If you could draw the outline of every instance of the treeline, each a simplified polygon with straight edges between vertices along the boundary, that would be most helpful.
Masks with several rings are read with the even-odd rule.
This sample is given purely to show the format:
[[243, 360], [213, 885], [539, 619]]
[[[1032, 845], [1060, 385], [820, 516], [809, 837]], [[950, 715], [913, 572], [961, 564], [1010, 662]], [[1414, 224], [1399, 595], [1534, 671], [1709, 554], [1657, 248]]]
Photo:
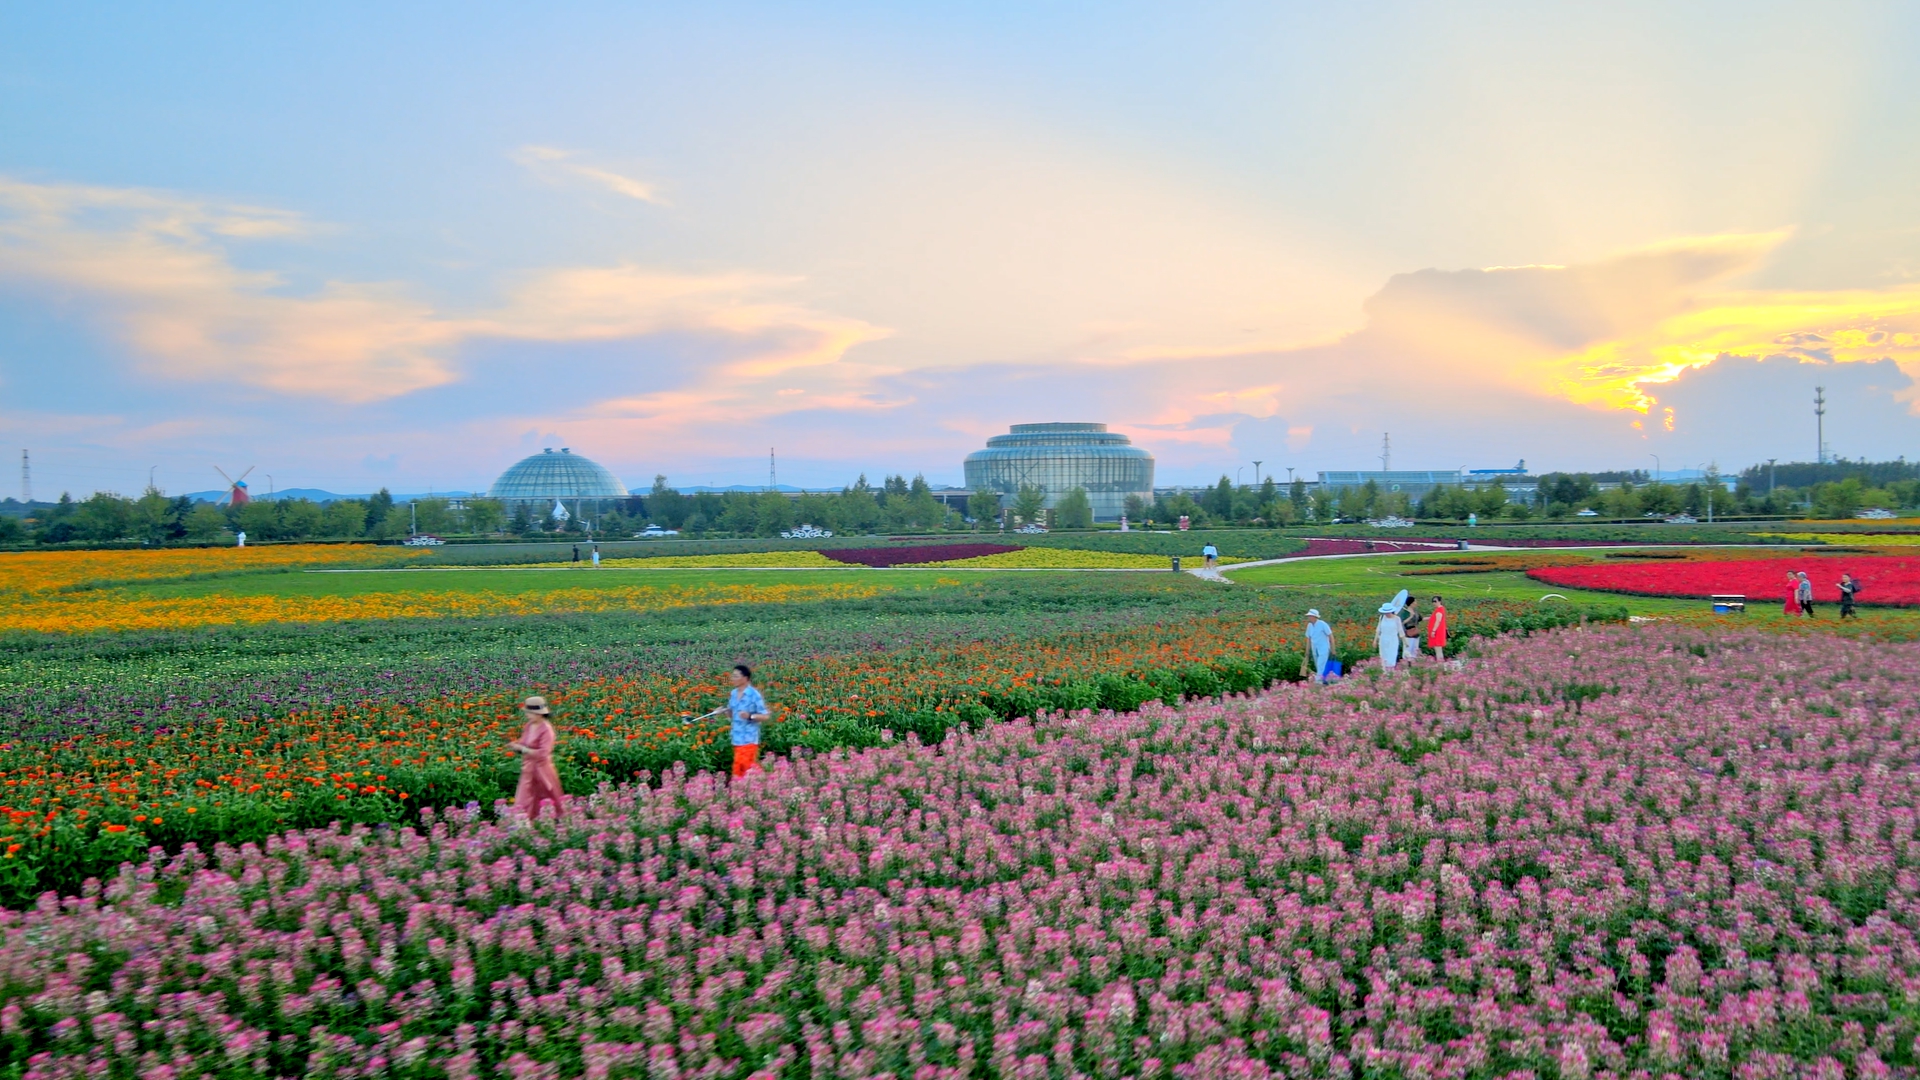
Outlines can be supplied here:
[[397, 539], [413, 531], [440, 533], [483, 533], [497, 531], [507, 519], [501, 503], [484, 499], [430, 499], [399, 505], [385, 489], [366, 500], [346, 499], [318, 503], [305, 499], [255, 500], [239, 506], [209, 503], [149, 490], [136, 499], [101, 491], [79, 501], [64, 493], [52, 506], [34, 506], [27, 515], [0, 514], [0, 545], [138, 542], [152, 545], [229, 542], [236, 533], [245, 532], [250, 540]]

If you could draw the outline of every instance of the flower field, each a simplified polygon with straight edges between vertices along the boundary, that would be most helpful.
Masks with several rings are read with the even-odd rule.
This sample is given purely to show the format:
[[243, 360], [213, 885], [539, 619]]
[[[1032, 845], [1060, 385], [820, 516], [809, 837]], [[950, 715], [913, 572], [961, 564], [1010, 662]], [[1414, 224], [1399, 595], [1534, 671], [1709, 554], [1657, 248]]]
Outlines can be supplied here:
[[[1363, 657], [1372, 602], [1336, 597], [1296, 597], [1283, 609], [1251, 590], [1229, 592], [1182, 575], [1075, 575], [1072, 582], [994, 580], [926, 595], [779, 592], [787, 604], [650, 607], [642, 614], [575, 614], [573, 623], [508, 620], [450, 628], [413, 647], [407, 624], [291, 634], [286, 674], [257, 677], [225, 662], [222, 638], [125, 642], [129, 664], [99, 664], [77, 643], [74, 663], [52, 666], [0, 699], [0, 789], [1, 901], [19, 902], [50, 886], [72, 888], [144, 846], [265, 839], [281, 830], [335, 821], [404, 822], [424, 807], [487, 803], [511, 791], [518, 764], [502, 747], [517, 731], [516, 702], [527, 693], [545, 693], [556, 709], [562, 782], [576, 793], [689, 764], [699, 769], [723, 764], [725, 727], [684, 722], [724, 700], [723, 673], [737, 659], [751, 659], [776, 714], [763, 733], [769, 753], [874, 746], [911, 734], [932, 743], [952, 729], [1066, 708], [1132, 709], [1149, 700], [1244, 691], [1300, 676], [1300, 612], [1314, 604], [1334, 623], [1347, 661]], [[1535, 629], [1624, 613], [1469, 601], [1452, 609], [1456, 637]], [[151, 659], [207, 655], [209, 665], [174, 674]], [[486, 648], [498, 634], [523, 636], [505, 653]], [[339, 651], [339, 635], [361, 639], [360, 653]]]
[[887, 567], [907, 565], [921, 565], [1017, 552], [1021, 550], [1021, 545], [986, 543], [953, 543], [949, 544], [922, 544], [887, 547], [840, 548], [820, 551], [823, 556], [840, 563], [873, 567]]
[[603, 588], [560, 588], [523, 593], [418, 590], [345, 596], [293, 597], [218, 594], [192, 597], [152, 597], [106, 589], [35, 593], [12, 599], [7, 619], [9, 629], [47, 633], [184, 629], [203, 626], [518, 615], [544, 615], [644, 608], [656, 609], [738, 603], [773, 603], [811, 599], [871, 596], [887, 587], [879, 584], [850, 582], [839, 584], [699, 585], [643, 585]]
[[179, 579], [197, 576], [311, 568], [402, 565], [421, 556], [418, 549], [342, 544], [290, 544], [247, 548], [232, 547], [177, 549], [29, 552], [0, 555], [0, 600], [12, 601], [24, 595], [125, 582]]
[[1713, 594], [1744, 594], [1752, 601], [1785, 600], [1787, 572], [1805, 570], [1813, 581], [1817, 602], [1837, 604], [1839, 575], [1846, 571], [1864, 583], [1859, 604], [1909, 606], [1920, 604], [1920, 558], [1908, 557], [1822, 555], [1787, 558], [1776, 557], [1717, 561], [1679, 561], [1650, 564], [1618, 563], [1539, 567], [1527, 571], [1528, 576], [1556, 586], [1657, 596], [1706, 597]]
[[345, 826], [145, 853], [70, 897], [0, 914], [0, 1054], [25, 1076], [770, 1077], [991, 1077], [1717, 1076], [1834, 1078], [1912, 1075], [1920, 1026], [1919, 648], [1755, 635], [1713, 638], [1682, 629], [1608, 628], [1499, 640], [1465, 668], [1137, 712], [1058, 715], [862, 750], [785, 758], [743, 783], [673, 771], [654, 785], [613, 786], [536, 826], [455, 808], [401, 827]]

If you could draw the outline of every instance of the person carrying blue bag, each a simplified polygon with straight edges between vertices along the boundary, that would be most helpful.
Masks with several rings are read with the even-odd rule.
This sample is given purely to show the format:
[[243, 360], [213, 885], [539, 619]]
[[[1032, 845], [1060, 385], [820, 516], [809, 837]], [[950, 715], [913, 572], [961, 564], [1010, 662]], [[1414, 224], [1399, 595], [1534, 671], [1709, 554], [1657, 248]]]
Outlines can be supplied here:
[[1322, 618], [1317, 609], [1310, 609], [1307, 613], [1306, 635], [1310, 654], [1313, 679], [1316, 683], [1324, 683], [1329, 675], [1329, 667], [1332, 662], [1333, 636], [1331, 624]]

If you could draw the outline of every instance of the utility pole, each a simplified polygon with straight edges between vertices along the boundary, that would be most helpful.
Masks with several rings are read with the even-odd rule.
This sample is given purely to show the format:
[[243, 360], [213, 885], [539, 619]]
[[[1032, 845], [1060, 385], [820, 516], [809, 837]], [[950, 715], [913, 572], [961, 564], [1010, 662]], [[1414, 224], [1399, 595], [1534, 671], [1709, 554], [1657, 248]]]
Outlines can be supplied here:
[[1817, 386], [1815, 403], [1817, 442], [1817, 463], [1822, 465], [1826, 463], [1827, 457], [1826, 444], [1824, 440], [1824, 386]]
[[22, 502], [31, 504], [32, 498], [29, 450], [23, 448], [21, 462]]
[[1382, 449], [1381, 458], [1383, 472], [1391, 471], [1391, 454], [1390, 433], [1383, 433]]
[[769, 476], [767, 488], [768, 491], [773, 491], [776, 486], [776, 462], [774, 448], [770, 447], [769, 452]]
[[1769, 458], [1769, 494], [1770, 498], [1774, 494], [1776, 483], [1775, 459]]

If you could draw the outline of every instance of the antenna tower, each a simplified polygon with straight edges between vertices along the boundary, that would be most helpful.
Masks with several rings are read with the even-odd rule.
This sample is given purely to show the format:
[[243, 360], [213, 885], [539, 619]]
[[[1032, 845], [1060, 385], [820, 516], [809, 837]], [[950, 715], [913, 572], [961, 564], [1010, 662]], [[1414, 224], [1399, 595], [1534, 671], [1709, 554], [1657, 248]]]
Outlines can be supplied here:
[[769, 478], [767, 488], [770, 492], [777, 487], [776, 475], [776, 462], [774, 448], [770, 447], [769, 454]]
[[1390, 433], [1383, 433], [1382, 452], [1380, 456], [1382, 463], [1382, 471], [1391, 471], [1391, 452]]
[[30, 463], [30, 458], [28, 449], [22, 449], [21, 469], [22, 503], [32, 503], [32, 497]]
[[1815, 403], [1817, 442], [1817, 464], [1827, 464], [1827, 445], [1824, 439], [1824, 387], [1817, 386]]

